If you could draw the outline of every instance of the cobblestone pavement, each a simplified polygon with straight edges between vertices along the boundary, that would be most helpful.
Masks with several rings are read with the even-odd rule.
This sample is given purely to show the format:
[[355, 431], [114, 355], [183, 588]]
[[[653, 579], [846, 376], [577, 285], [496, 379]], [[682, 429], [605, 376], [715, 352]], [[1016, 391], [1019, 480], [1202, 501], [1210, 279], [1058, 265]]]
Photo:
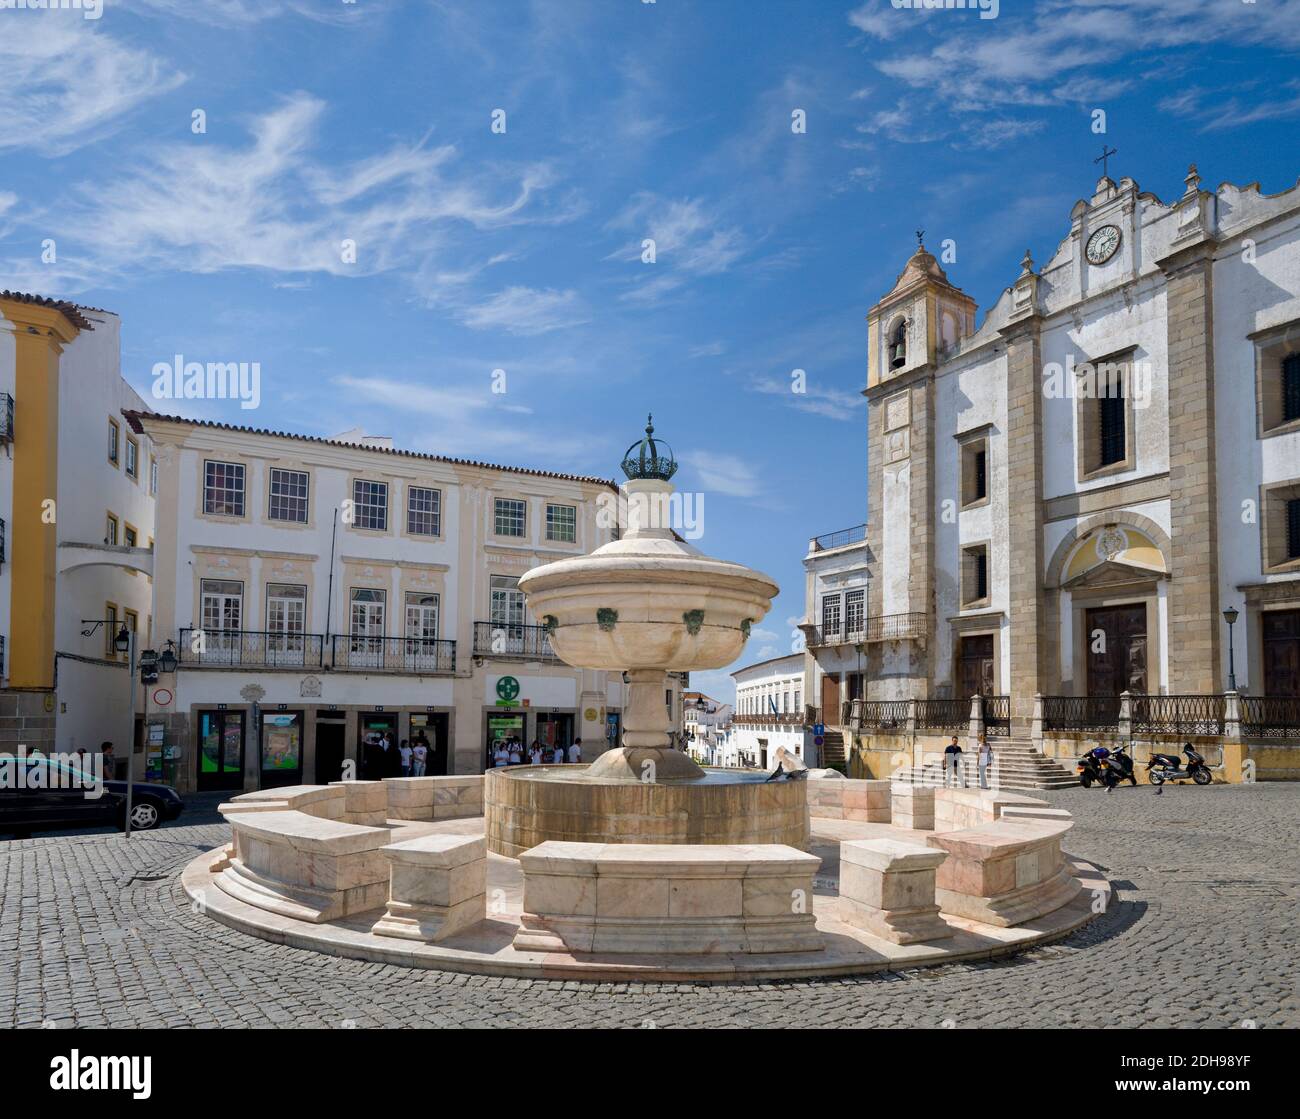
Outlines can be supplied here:
[[245, 937], [192, 912], [179, 884], [180, 866], [229, 837], [204, 802], [175, 825], [123, 841], [120, 836], [82, 834], [0, 843], [0, 1026], [147, 1027], [610, 1026], [633, 1027], [1140, 1027], [1296, 1027], [1300, 848], [1300, 784], [1279, 784], [1175, 788], [1157, 798], [1147, 786], [1108, 793], [1075, 789], [1045, 795], [1077, 816], [1067, 849], [1101, 864], [1117, 888], [1118, 905], [1067, 940], [1004, 961], [838, 980], [738, 985], [581, 984], [463, 976], [337, 959]]

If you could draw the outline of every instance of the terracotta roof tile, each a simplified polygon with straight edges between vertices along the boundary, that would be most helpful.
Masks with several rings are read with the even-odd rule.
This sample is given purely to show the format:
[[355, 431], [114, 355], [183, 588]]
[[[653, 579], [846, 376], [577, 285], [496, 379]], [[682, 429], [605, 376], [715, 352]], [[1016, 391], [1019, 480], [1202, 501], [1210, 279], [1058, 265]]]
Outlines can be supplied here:
[[555, 472], [516, 466], [509, 466], [395, 448], [379, 447], [290, 432], [256, 428], [152, 412], [124, 409], [122, 413], [132, 430], [137, 434], [143, 433], [142, 419], [271, 437], [281, 438], [360, 450], [380, 454], [535, 476], [600, 485], [618, 491], [617, 483], [609, 479]]
[[76, 304], [63, 300], [58, 300], [43, 296], [5, 290], [0, 292], [0, 299], [7, 299], [19, 302], [47, 307], [61, 311], [79, 330], [93, 330], [91, 323], [82, 315], [81, 310]]

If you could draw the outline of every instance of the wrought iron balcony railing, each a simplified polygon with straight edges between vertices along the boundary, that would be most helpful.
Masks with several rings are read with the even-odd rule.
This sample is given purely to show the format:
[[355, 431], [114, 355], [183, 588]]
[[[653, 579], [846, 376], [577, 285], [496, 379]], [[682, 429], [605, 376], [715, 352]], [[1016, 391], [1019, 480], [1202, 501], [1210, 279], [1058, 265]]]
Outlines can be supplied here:
[[863, 523], [852, 527], [815, 537], [812, 542], [812, 551], [824, 551], [860, 542], [866, 540], [867, 524]]
[[1226, 697], [1222, 695], [1133, 695], [1132, 700], [1132, 732], [1137, 733], [1156, 733], [1182, 735], [1223, 735], [1226, 710]]
[[785, 713], [735, 714], [731, 717], [733, 725], [744, 726], [767, 726], [801, 727], [805, 725], [803, 717], [800, 713]]
[[544, 626], [504, 624], [489, 622], [474, 622], [474, 654], [478, 656], [533, 660], [559, 660], [551, 646], [548, 632]]
[[420, 637], [374, 637], [355, 635], [335, 635], [332, 640], [331, 666], [336, 670], [404, 673], [417, 675], [450, 674], [455, 672], [455, 641]]
[[1257, 697], [1243, 696], [1240, 700], [1240, 713], [1241, 731], [1244, 736], [1273, 739], [1300, 739], [1300, 697]]
[[809, 647], [862, 644], [882, 641], [924, 638], [928, 632], [927, 616], [923, 611], [890, 615], [879, 615], [843, 624], [839, 627], [803, 626]]
[[210, 630], [185, 628], [180, 631], [178, 659], [182, 665], [214, 667], [323, 668], [324, 635], [318, 634], [218, 629]]

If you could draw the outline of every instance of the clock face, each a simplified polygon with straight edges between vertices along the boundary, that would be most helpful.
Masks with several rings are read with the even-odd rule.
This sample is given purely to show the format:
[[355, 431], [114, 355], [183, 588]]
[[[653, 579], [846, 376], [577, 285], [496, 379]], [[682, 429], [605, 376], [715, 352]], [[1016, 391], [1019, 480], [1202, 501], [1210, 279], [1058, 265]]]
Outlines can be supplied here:
[[1086, 244], [1086, 257], [1091, 264], [1099, 265], [1109, 260], [1115, 253], [1120, 245], [1121, 237], [1119, 229], [1111, 224], [1102, 227], [1092, 234]]

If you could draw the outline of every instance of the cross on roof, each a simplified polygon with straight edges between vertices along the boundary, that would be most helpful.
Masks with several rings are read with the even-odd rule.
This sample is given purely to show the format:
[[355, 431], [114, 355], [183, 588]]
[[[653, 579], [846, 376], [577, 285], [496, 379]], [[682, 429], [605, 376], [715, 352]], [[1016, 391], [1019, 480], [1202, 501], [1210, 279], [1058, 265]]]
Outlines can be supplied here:
[[1094, 163], [1102, 162], [1103, 168], [1103, 176], [1108, 178], [1108, 158], [1117, 154], [1117, 149], [1111, 148], [1107, 149], [1107, 144], [1103, 143], [1103, 151], [1101, 156], [1094, 160]]

